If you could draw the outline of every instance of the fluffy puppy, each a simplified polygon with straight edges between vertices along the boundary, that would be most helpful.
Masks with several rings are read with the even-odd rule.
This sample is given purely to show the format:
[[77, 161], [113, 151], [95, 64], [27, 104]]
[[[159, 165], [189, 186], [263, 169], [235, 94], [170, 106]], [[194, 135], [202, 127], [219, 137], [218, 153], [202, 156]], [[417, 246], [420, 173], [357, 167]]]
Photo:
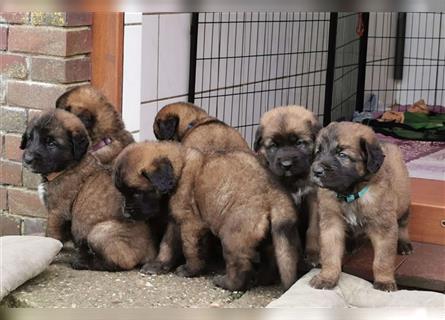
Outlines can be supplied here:
[[297, 216], [291, 199], [271, 177], [251, 153], [243, 152], [214, 153], [210, 155], [204, 154], [193, 148], [186, 148], [176, 142], [145, 143], [135, 144], [125, 149], [117, 159], [115, 169], [115, 181], [120, 187], [143, 189], [152, 193], [171, 193], [170, 204], [171, 215], [179, 226], [186, 263], [177, 269], [178, 274], [189, 277], [199, 275], [205, 270], [206, 264], [203, 253], [202, 241], [210, 231], [220, 239], [226, 264], [226, 275], [215, 279], [216, 285], [229, 290], [243, 290], [248, 285], [253, 263], [258, 254], [258, 247], [271, 236], [278, 268], [283, 285], [287, 288], [293, 284], [297, 275], [298, 246], [299, 242], [296, 228]]
[[65, 110], [74, 114], [80, 119], [87, 129], [92, 142], [90, 150], [103, 164], [111, 164], [117, 155], [129, 144], [134, 142], [132, 135], [126, 130], [120, 115], [106, 98], [97, 90], [89, 85], [85, 85], [76, 87], [61, 95], [56, 102], [56, 108]]
[[123, 198], [112, 182], [111, 173], [100, 164], [95, 157], [87, 152], [90, 144], [87, 131], [79, 118], [63, 110], [56, 110], [46, 112], [31, 120], [22, 138], [21, 147], [24, 151], [23, 156], [23, 165], [34, 172], [42, 175], [43, 181], [44, 201], [49, 214], [48, 217], [47, 236], [63, 241], [72, 238], [80, 253], [71, 265], [77, 269], [108, 270], [128, 270], [156, 256], [156, 251], [150, 239], [150, 231], [146, 223], [123, 219]]
[[193, 104], [182, 102], [178, 102], [164, 106], [157, 114], [153, 126], [154, 134], [158, 140], [171, 140], [181, 142], [184, 146], [196, 148], [202, 152], [207, 153], [218, 151], [223, 151], [240, 150], [249, 151], [250, 149], [247, 143], [237, 130], [217, 119], [208, 115], [204, 110]]
[[344, 241], [347, 230], [353, 233], [365, 233], [371, 241], [374, 251], [373, 271], [375, 288], [384, 291], [398, 290], [394, 278], [395, 258], [398, 250], [400, 254], [410, 254], [412, 249], [408, 234], [408, 222], [410, 199], [409, 180], [408, 173], [399, 148], [393, 144], [379, 143], [372, 129], [361, 124], [346, 122], [334, 123], [321, 130], [317, 139], [315, 160], [312, 166], [312, 180], [320, 186], [318, 194], [320, 221], [321, 257], [322, 271], [309, 282], [314, 288], [332, 288], [337, 284], [341, 269], [341, 262], [344, 250]]
[[319, 258], [319, 239], [316, 187], [310, 179], [310, 169], [313, 159], [315, 140], [321, 126], [311, 111], [299, 106], [276, 107], [262, 116], [255, 138], [254, 149], [259, 159], [280, 182], [285, 189], [291, 194], [299, 212], [303, 216], [301, 220], [306, 224], [306, 228], [305, 255], [306, 261], [313, 265], [317, 265]]

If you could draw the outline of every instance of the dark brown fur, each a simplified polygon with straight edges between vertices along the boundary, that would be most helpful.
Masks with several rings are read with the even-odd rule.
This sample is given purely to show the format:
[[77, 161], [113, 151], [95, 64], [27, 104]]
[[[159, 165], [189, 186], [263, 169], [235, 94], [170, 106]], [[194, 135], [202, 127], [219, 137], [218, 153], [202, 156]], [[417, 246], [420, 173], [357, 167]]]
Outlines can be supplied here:
[[117, 155], [128, 145], [134, 142], [132, 135], [126, 130], [120, 115], [109, 101], [96, 89], [88, 85], [84, 85], [72, 89], [59, 97], [56, 103], [56, 107], [70, 112], [79, 117], [87, 129], [92, 142], [93, 147], [105, 139], [111, 139], [111, 143], [97, 150], [92, 151], [102, 164], [111, 164]]
[[[23, 160], [25, 165], [35, 172], [42, 174], [46, 191], [45, 202], [48, 214], [47, 236], [63, 241], [72, 238], [79, 250], [79, 256], [72, 264], [74, 268], [81, 269], [108, 270], [129, 270], [155, 257], [156, 252], [150, 239], [150, 232], [147, 223], [123, 219], [123, 200], [121, 195], [112, 183], [111, 174], [94, 156], [87, 152], [89, 143], [87, 131], [81, 121], [75, 116], [63, 110], [56, 110], [42, 114], [31, 121], [23, 137], [21, 147], [24, 151]], [[47, 167], [46, 163], [58, 164], [62, 164], [56, 167]], [[67, 226], [71, 226], [66, 234]]]
[[[312, 163], [316, 136], [321, 127], [313, 113], [303, 107], [297, 106], [276, 107], [262, 116], [256, 135], [254, 148], [260, 161], [274, 174], [283, 186], [292, 196], [299, 212], [304, 216], [308, 226], [305, 232], [305, 260], [312, 265], [317, 265], [319, 260], [319, 237], [316, 192], [316, 185], [310, 181], [310, 167]], [[282, 163], [288, 165], [283, 167]]]
[[182, 276], [195, 276], [201, 274], [207, 267], [201, 251], [207, 249], [200, 244], [210, 231], [221, 240], [226, 267], [226, 276], [215, 279], [215, 284], [230, 290], [241, 290], [246, 288], [257, 251], [262, 242], [271, 235], [278, 267], [283, 285], [287, 288], [295, 281], [298, 256], [298, 240], [296, 226], [297, 216], [290, 198], [274, 181], [251, 153], [238, 151], [219, 154], [206, 155], [192, 148], [186, 148], [179, 144], [170, 142], [155, 143], [147, 142], [139, 144], [135, 144], [125, 149], [117, 159], [116, 168], [120, 183], [126, 186], [171, 193], [170, 207], [172, 216], [179, 226], [186, 263], [176, 271]]
[[239, 150], [250, 151], [249, 146], [237, 130], [218, 120], [210, 116], [202, 109], [190, 103], [179, 102], [166, 105], [160, 110], [156, 116], [153, 127], [154, 132], [158, 140], [171, 140], [181, 142], [184, 146], [195, 148], [205, 153], [211, 153], [217, 151], [224, 151]]
[[[347, 228], [355, 232], [364, 232], [370, 239], [374, 249], [374, 258], [373, 267], [375, 288], [386, 291], [398, 290], [394, 278], [395, 259], [398, 246], [400, 254], [409, 254], [413, 250], [408, 236], [407, 219], [410, 202], [410, 184], [407, 170], [398, 146], [385, 143], [379, 143], [372, 129], [363, 125], [346, 122], [333, 123], [321, 130], [317, 139], [316, 158], [312, 167], [314, 180], [319, 186], [319, 202], [321, 245], [321, 257], [322, 271], [310, 281], [311, 285], [316, 288], [332, 288], [337, 284], [341, 270], [341, 262], [344, 250], [344, 241]], [[370, 187], [363, 197], [349, 203], [336, 196], [351, 194], [361, 190], [366, 186]]]

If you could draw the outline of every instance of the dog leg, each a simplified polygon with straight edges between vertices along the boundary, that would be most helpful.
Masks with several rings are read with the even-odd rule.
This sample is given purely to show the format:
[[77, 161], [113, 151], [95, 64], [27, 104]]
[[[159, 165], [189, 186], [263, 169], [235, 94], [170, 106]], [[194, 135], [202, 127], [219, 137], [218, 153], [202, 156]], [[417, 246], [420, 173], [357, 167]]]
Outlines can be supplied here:
[[62, 242], [65, 242], [69, 237], [67, 233], [71, 231], [67, 232], [66, 227], [67, 222], [61, 213], [57, 211], [53, 210], [52, 209], [50, 213], [49, 211], [46, 233], [46, 236], [49, 237], [56, 239]]
[[309, 225], [306, 233], [305, 260], [310, 266], [315, 267], [319, 264], [319, 252], [320, 254], [319, 236], [320, 234], [319, 227], [318, 206], [316, 202], [316, 194], [310, 194], [307, 199], [309, 208]]
[[397, 229], [395, 225], [390, 228], [370, 228], [367, 232], [373, 246], [374, 252], [373, 270], [374, 276], [374, 288], [383, 291], [397, 291], [397, 286], [394, 278], [396, 253], [397, 233]]
[[[338, 213], [333, 211], [328, 211], [320, 216], [320, 254], [322, 267], [321, 272], [310, 280], [310, 285], [317, 289], [332, 289], [337, 285], [341, 270], [342, 259], [344, 252], [345, 230], [345, 226]], [[324, 213], [320, 209], [319, 213]], [[324, 209], [328, 210], [330, 209], [326, 208]]]
[[408, 229], [409, 209], [408, 209], [404, 215], [398, 220], [398, 234], [397, 253], [401, 255], [408, 255], [412, 253], [413, 252], [413, 248], [409, 237]]
[[176, 274], [185, 277], [194, 277], [202, 274], [205, 268], [205, 262], [200, 255], [200, 243], [202, 239], [206, 234], [207, 230], [202, 224], [199, 220], [191, 219], [183, 222], [180, 226], [181, 236], [184, 256], [185, 256], [186, 263], [177, 268]]

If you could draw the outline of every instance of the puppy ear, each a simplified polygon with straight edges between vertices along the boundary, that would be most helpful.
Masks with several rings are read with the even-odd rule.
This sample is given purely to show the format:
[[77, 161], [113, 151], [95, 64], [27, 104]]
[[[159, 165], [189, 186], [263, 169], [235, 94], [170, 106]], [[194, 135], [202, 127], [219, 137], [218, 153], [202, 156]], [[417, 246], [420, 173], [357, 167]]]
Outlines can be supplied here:
[[23, 150], [25, 149], [27, 144], [28, 138], [28, 133], [25, 131], [22, 136], [21, 138], [20, 149]]
[[380, 168], [384, 161], [385, 156], [381, 147], [377, 140], [375, 142], [371, 143], [367, 142], [363, 137], [360, 141], [360, 146], [361, 144], [362, 149], [365, 153], [366, 157], [366, 166], [367, 170], [371, 173], [376, 173]]
[[94, 115], [89, 111], [88, 110], [84, 110], [76, 116], [81, 120], [81, 121], [87, 129], [91, 129], [94, 125], [96, 121], [96, 119]]
[[176, 186], [176, 181], [173, 168], [171, 162], [167, 158], [163, 158], [158, 161], [155, 164], [156, 169], [152, 172], [149, 172], [145, 170], [140, 171], [142, 175], [151, 182], [154, 187], [162, 194], [167, 194], [174, 190]]
[[156, 125], [158, 130], [154, 130], [155, 135], [158, 140], [173, 140], [178, 128], [179, 120], [178, 116], [174, 115], [172, 115], [163, 120], [158, 121], [154, 124]]
[[88, 137], [87, 133], [83, 131], [78, 131], [80, 132], [75, 132], [71, 134], [73, 156], [76, 161], [80, 161], [87, 151], [90, 143]]
[[311, 132], [313, 140], [315, 140], [318, 134], [322, 127], [320, 123], [317, 121], [314, 122], [310, 120], [308, 120], [307, 119], [309, 128], [311, 128]]
[[263, 127], [261, 126], [259, 126], [256, 131], [255, 136], [254, 147], [254, 151], [256, 152], [261, 148], [262, 144], [262, 137]]

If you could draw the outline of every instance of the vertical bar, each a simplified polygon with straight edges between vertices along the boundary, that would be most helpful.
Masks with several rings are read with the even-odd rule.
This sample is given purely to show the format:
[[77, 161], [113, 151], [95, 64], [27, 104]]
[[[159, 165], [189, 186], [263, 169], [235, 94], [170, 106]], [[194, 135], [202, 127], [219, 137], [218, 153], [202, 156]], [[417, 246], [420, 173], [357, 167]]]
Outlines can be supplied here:
[[328, 55], [326, 75], [325, 103], [324, 108], [324, 120], [323, 122], [324, 126], [328, 125], [331, 121], [331, 112], [333, 96], [333, 90], [335, 67], [336, 41], [337, 30], [338, 14], [337, 12], [331, 12], [330, 15], [329, 32]]
[[367, 57], [368, 37], [369, 17], [369, 13], [362, 13], [362, 19], [364, 27], [364, 32], [360, 39], [359, 46], [359, 58], [358, 65], [357, 88], [357, 93], [355, 110], [359, 112], [363, 112], [364, 96], [366, 77], [366, 69], [367, 65], [366, 61]]
[[198, 37], [198, 31], [199, 13], [196, 12], [192, 14], [191, 29], [190, 33], [191, 33], [190, 53], [189, 72], [189, 79], [188, 98], [188, 102], [194, 103], [195, 99], [195, 92], [196, 70], [197, 47]]
[[396, 42], [395, 62], [394, 75], [394, 80], [403, 80], [403, 63], [405, 47], [406, 20], [407, 13], [400, 12], [398, 15], [397, 21]]
[[[441, 38], [442, 40], [442, 20], [443, 14], [441, 11], [440, 15], [439, 26], [438, 49], [437, 57], [436, 72], [435, 87], [434, 96], [434, 106], [436, 106], [443, 102], [443, 101], [438, 102], [437, 100], [439, 88], [438, 89], [439, 80], [440, 60]], [[443, 85], [445, 81], [441, 84]], [[444, 74], [445, 76], [445, 71]]]

